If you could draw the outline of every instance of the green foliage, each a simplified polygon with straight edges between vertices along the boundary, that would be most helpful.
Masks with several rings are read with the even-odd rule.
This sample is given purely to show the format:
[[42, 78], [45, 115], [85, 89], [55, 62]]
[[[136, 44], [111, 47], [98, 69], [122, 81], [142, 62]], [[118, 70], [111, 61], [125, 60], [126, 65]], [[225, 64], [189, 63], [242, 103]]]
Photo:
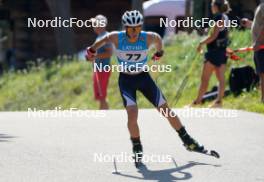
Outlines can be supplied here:
[[[32, 68], [29, 72], [24, 71], [7, 73], [0, 77], [0, 110], [10, 111], [21, 110], [28, 110], [28, 108], [47, 109], [53, 109], [59, 106], [64, 109], [73, 107], [81, 109], [97, 109], [99, 104], [94, 101], [92, 83], [92, 66], [90, 63], [77, 61], [62, 63], [57, 62], [48, 67], [42, 66]], [[153, 78], [161, 89], [171, 107], [181, 107], [190, 103], [196, 96], [200, 82], [201, 71], [203, 63], [203, 57], [200, 55], [197, 59], [196, 46], [201, 38], [194, 33], [192, 34], [180, 34], [175, 36], [169, 45], [165, 46], [165, 57], [157, 64], [170, 64], [172, 68], [172, 72], [166, 73], [151, 73]], [[260, 93], [257, 89], [249, 93], [243, 93], [240, 97], [228, 96], [224, 101], [224, 108], [240, 109], [264, 113], [264, 105], [260, 103]], [[108, 99], [111, 109], [119, 109], [123, 108], [122, 101], [120, 96], [117, 82], [118, 80], [118, 73], [114, 72], [111, 75], [108, 92]], [[230, 48], [237, 48], [251, 45], [249, 31], [232, 31], [230, 34], [232, 41]], [[177, 105], [174, 104], [174, 98], [182, 80], [189, 70], [194, 60], [196, 60], [195, 67], [191, 73], [189, 80], [185, 88], [182, 96]], [[240, 54], [246, 60], [237, 62], [229, 60], [226, 75], [226, 80], [228, 80], [229, 71], [231, 67], [236, 67], [248, 64], [253, 66], [252, 53]], [[138, 107], [150, 108], [153, 106], [138, 92]], [[217, 84], [215, 76], [211, 80], [209, 88]], [[115, 58], [111, 61], [115, 64]], [[203, 107], [208, 105], [210, 103], [206, 103]]]

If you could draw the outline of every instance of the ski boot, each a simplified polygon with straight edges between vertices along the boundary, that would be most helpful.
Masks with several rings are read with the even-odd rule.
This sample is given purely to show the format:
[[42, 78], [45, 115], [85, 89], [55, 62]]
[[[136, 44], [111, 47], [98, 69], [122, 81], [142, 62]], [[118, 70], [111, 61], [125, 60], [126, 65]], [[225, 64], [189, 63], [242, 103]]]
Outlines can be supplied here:
[[218, 158], [220, 158], [220, 156], [216, 151], [212, 150], [207, 150], [195, 140], [187, 133], [184, 127], [182, 127], [178, 132], [179, 136], [183, 142], [183, 144], [188, 151], [201, 153], [207, 155], [212, 156]]
[[134, 156], [133, 157], [135, 164], [135, 165], [137, 168], [142, 164], [143, 152], [143, 148], [139, 138], [135, 138], [137, 139], [131, 139], [133, 147], [133, 152]]
[[204, 146], [199, 145], [198, 142], [193, 139], [186, 131], [184, 127], [182, 127], [178, 132], [179, 136], [183, 142], [183, 144], [187, 150], [191, 151], [200, 152], [204, 151]]

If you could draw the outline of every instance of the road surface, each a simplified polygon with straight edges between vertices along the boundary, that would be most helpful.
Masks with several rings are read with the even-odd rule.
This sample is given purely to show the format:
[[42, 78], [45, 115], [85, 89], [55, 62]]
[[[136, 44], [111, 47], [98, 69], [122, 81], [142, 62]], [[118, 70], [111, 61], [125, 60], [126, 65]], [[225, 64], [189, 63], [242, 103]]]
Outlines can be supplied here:
[[101, 182], [152, 181], [166, 182], [175, 181], [208, 182], [264, 182], [264, 116], [260, 114], [231, 110], [217, 110], [218, 114], [214, 115], [213, 110], [194, 109], [190, 110], [184, 109], [176, 110], [181, 117], [184, 124], [191, 135], [208, 148], [217, 150], [222, 155], [220, 159], [186, 151], [176, 133], [170, 126], [168, 122], [164, 119], [153, 109], [144, 109], [139, 111], [139, 123], [141, 131], [141, 139], [143, 144], [145, 156], [145, 165], [137, 170], [131, 160], [131, 145], [126, 125], [126, 114], [124, 110], [115, 110], [98, 113], [96, 111], [80, 112], [70, 115], [60, 115], [50, 114], [31, 115], [27, 112], [0, 112], [0, 182], [90, 182], [97, 181]]

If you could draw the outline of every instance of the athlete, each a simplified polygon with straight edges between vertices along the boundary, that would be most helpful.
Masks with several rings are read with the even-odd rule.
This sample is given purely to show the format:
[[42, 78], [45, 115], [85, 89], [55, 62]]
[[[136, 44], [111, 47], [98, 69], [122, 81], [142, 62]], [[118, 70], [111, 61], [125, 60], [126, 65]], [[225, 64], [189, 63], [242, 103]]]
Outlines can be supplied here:
[[[147, 58], [148, 52], [148, 48], [152, 45], [154, 45], [156, 49], [153, 59], [158, 61], [163, 55], [163, 49], [161, 37], [156, 33], [142, 31], [143, 17], [139, 11], [136, 10], [132, 11], [126, 11], [122, 17], [122, 22], [125, 28], [125, 31], [115, 31], [110, 33], [94, 43], [94, 44], [87, 48], [87, 53], [86, 57], [89, 59], [93, 59], [96, 55], [97, 50], [102, 46], [110, 42], [115, 46], [115, 50], [119, 65], [124, 66], [123, 72], [120, 72], [119, 77], [119, 87], [125, 109], [126, 109], [128, 117], [128, 122], [127, 124], [133, 147], [133, 153], [137, 156], [142, 155], [143, 149], [140, 139], [140, 134], [137, 122], [138, 114], [138, 110], [136, 98], [136, 91], [140, 91], [157, 109], [160, 112], [165, 116], [171, 125], [178, 133], [185, 146], [188, 150], [200, 152], [204, 151], [204, 147], [199, 145], [186, 131], [179, 118], [173, 114], [165, 114], [174, 112], [169, 107], [162, 93], [150, 76], [150, 74], [143, 69], [149, 59]], [[163, 111], [169, 111], [167, 112], [161, 112]]]

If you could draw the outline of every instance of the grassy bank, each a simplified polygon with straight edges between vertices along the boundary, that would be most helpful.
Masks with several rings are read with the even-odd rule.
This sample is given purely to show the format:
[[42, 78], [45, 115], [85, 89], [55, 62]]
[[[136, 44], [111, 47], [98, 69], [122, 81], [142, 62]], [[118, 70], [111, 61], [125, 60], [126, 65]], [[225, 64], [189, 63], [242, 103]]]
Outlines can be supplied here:
[[[65, 63], [55, 63], [51, 66], [47, 67], [43, 66], [33, 68], [27, 72], [5, 73], [0, 79], [0, 110], [27, 110], [28, 108], [47, 109], [53, 109], [58, 106], [66, 109], [72, 107], [83, 109], [95, 109], [99, 106], [93, 99], [91, 64], [86, 62], [73, 61]], [[166, 45], [165, 50], [165, 56], [158, 64], [170, 64], [172, 67], [172, 72], [168, 73], [151, 73], [154, 79], [162, 90], [170, 105], [174, 107], [181, 107], [190, 103], [195, 98], [200, 81], [201, 70], [204, 58], [200, 55], [195, 63], [195, 68], [192, 72], [187, 85], [180, 100], [177, 105], [173, 105], [176, 92], [182, 80], [189, 69], [196, 56], [195, 50], [198, 42], [201, 38], [194, 34], [189, 35], [183, 34], [177, 36], [172, 40], [170, 45]], [[264, 105], [260, 103], [260, 93], [257, 89], [249, 93], [243, 93], [240, 97], [228, 96], [224, 102], [224, 107], [227, 108], [241, 109], [255, 112], [264, 113]], [[109, 104], [112, 109], [119, 109], [123, 107], [119, 92], [117, 83], [118, 73], [112, 72], [108, 93]], [[250, 35], [249, 31], [233, 31], [230, 35], [232, 42], [229, 47], [236, 48], [250, 45]], [[231, 67], [236, 67], [248, 64], [253, 66], [252, 53], [247, 53], [242, 55], [245, 59], [245, 61], [236, 62], [229, 60], [226, 76], [227, 81]], [[138, 106], [148, 108], [152, 107], [142, 95], [138, 92]], [[210, 87], [217, 84], [215, 77], [213, 77], [210, 83]], [[112, 62], [117, 63], [114, 57]], [[210, 103], [205, 103], [205, 107]]]

